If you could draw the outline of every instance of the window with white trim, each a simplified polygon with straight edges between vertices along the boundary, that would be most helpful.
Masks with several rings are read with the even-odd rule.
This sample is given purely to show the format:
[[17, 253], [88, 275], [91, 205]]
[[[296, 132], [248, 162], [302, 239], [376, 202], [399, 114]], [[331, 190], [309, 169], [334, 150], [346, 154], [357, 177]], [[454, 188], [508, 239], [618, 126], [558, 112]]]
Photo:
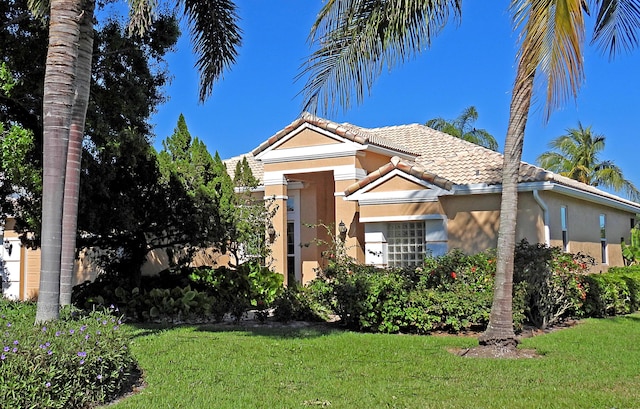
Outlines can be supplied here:
[[387, 247], [388, 265], [392, 267], [415, 267], [423, 264], [425, 253], [425, 225], [424, 221], [420, 221], [412, 222], [396, 222], [388, 224], [387, 237]]
[[568, 252], [569, 250], [568, 231], [567, 212], [567, 208], [566, 206], [562, 206], [560, 210], [561, 221], [562, 237], [562, 248], [564, 252]]
[[607, 249], [606, 226], [606, 215], [601, 213], [599, 217], [600, 231], [601, 253], [601, 260], [602, 264], [608, 264]]
[[426, 231], [426, 245], [427, 255], [435, 257], [446, 254], [448, 250], [448, 236], [446, 226], [446, 220], [442, 219], [430, 219], [425, 221]]

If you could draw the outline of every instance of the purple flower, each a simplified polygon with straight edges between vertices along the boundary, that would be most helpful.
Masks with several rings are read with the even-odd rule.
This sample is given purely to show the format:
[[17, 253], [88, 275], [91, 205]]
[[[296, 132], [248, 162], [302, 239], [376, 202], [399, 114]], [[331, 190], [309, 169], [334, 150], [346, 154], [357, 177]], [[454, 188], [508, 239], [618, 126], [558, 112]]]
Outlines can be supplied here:
[[85, 361], [84, 360], [80, 360], [79, 364], [82, 365], [83, 365]]
[[70, 329], [69, 332], [70, 335], [74, 334], [75, 330], [74, 329]]
[[102, 323], [102, 325], [107, 325], [107, 321], [105, 320], [103, 320]]
[[51, 345], [50, 342], [46, 342], [45, 345], [47, 347], [49, 347]]
[[47, 330], [46, 326], [45, 328], [44, 326], [42, 329], [43, 332], [46, 332]]
[[86, 327], [88, 326], [84, 325], [80, 327], [80, 331], [83, 332], [88, 328]]
[[8, 352], [10, 349], [10, 347], [9, 346], [5, 346], [3, 349], [4, 352]]
[[7, 323], [6, 325], [7, 327], [11, 327], [13, 325], [11, 323]]
[[118, 327], [117, 325], [113, 327], [113, 329], [114, 331], [119, 329], [119, 325]]
[[82, 357], [86, 357], [87, 354], [85, 353], [87, 352], [81, 351], [77, 353], [77, 356]]
[[88, 334], [85, 336], [85, 340], [88, 340], [90, 336]]
[[52, 355], [53, 353], [53, 351], [52, 350], [48, 350], [47, 353], [48, 355]]
[[51, 387], [51, 383], [50, 382], [46, 382], [45, 387], [47, 388]]
[[101, 331], [97, 330], [96, 333], [96, 335], [101, 335]]
[[6, 359], [6, 355], [3, 353], [1, 354], [0, 355], [0, 360], [4, 360]]
[[100, 374], [98, 374], [97, 377], [98, 380], [102, 380], [102, 375]]
[[17, 346], [16, 348], [15, 346], [12, 350], [13, 353], [16, 353], [18, 350]]
[[14, 340], [13, 343], [14, 345], [18, 345], [19, 343], [19, 341], [18, 340]]
[[58, 337], [60, 336], [60, 332], [58, 331], [56, 331], [55, 336]]

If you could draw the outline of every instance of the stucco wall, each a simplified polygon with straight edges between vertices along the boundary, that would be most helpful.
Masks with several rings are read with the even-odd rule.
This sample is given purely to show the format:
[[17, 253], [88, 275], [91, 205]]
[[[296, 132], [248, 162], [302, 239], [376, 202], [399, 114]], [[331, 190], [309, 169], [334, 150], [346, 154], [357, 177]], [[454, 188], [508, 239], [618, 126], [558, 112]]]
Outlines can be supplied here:
[[[614, 209], [597, 204], [558, 194], [554, 192], [543, 192], [541, 196], [549, 209], [551, 246], [562, 247], [562, 233], [560, 217], [561, 207], [567, 206], [567, 221], [568, 251], [572, 253], [585, 253], [596, 259], [596, 265], [591, 268], [592, 272], [606, 271], [609, 266], [620, 266], [625, 264], [622, 257], [620, 243], [622, 237], [628, 242], [631, 226], [631, 220], [635, 215], [631, 213]], [[606, 230], [608, 263], [602, 265], [600, 239], [600, 214], [605, 214], [606, 220]]]

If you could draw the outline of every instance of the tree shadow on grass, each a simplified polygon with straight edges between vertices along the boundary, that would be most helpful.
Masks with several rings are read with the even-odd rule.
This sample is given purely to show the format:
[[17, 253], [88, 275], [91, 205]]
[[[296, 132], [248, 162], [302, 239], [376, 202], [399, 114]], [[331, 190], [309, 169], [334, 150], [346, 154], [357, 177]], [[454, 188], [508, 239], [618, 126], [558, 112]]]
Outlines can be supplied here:
[[323, 337], [328, 335], [348, 331], [337, 322], [313, 322], [293, 321], [284, 323], [275, 321], [267, 321], [263, 323], [257, 321], [250, 320], [237, 322], [199, 323], [172, 324], [154, 323], [131, 323], [130, 325], [135, 328], [133, 332], [132, 338], [136, 338], [159, 334], [163, 332], [182, 327], [189, 327], [194, 328], [196, 332], [244, 332], [251, 335], [283, 339]]

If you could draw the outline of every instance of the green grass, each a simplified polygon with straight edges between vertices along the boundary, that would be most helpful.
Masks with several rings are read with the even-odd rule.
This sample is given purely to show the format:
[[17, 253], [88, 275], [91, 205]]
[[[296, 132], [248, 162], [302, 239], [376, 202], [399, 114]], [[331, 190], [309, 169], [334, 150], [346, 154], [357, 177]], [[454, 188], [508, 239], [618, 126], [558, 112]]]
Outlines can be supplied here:
[[520, 347], [537, 349], [544, 357], [531, 359], [462, 358], [447, 351], [452, 348], [462, 348], [477, 345], [474, 338], [447, 336], [423, 336], [364, 334], [307, 328], [297, 329], [186, 327], [164, 330], [139, 330], [132, 346], [134, 353], [145, 372], [147, 387], [138, 394], [127, 398], [110, 408], [296, 408], [329, 406], [336, 408], [640, 408], [640, 314], [611, 319], [589, 320], [575, 327], [524, 340]]

